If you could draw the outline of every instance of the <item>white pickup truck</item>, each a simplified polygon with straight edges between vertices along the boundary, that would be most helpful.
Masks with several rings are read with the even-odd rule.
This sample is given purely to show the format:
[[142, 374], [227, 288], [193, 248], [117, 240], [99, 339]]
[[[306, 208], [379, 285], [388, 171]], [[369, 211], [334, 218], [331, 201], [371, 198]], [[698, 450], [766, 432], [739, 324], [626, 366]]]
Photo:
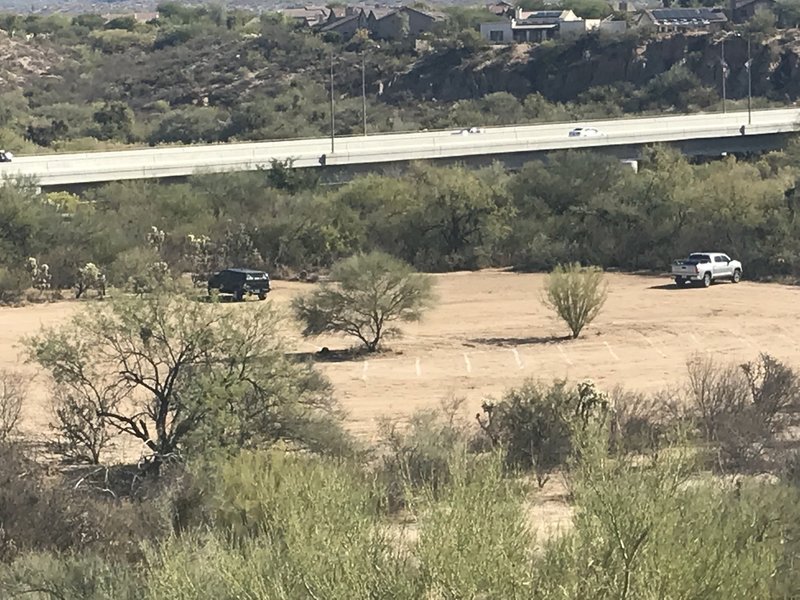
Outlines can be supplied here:
[[724, 279], [737, 283], [741, 280], [742, 266], [740, 262], [729, 258], [726, 254], [710, 252], [691, 253], [687, 258], [674, 261], [672, 265], [672, 275], [677, 286], [681, 287], [691, 282], [701, 283], [705, 287], [709, 287], [713, 281]]

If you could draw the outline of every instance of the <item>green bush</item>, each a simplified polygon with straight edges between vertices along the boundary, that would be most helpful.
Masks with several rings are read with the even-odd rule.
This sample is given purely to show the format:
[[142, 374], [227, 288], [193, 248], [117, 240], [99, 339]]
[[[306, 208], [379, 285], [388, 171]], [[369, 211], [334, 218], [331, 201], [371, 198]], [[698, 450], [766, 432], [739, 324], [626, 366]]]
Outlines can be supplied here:
[[80, 486], [74, 481], [68, 481], [65, 476], [54, 475], [31, 458], [20, 445], [3, 442], [0, 446], [3, 458], [0, 464], [0, 562], [30, 551], [48, 551], [61, 552], [96, 551], [111, 560], [124, 560], [140, 556], [140, 542], [155, 539], [169, 533], [169, 522], [156, 504], [146, 505], [126, 500], [115, 499], [113, 490], [95, 490], [90, 482]]
[[92, 417], [91, 424], [83, 420], [85, 431], [97, 425], [114, 430], [147, 447], [157, 468], [162, 460], [180, 454], [201, 454], [217, 448], [259, 447], [284, 440], [302, 447], [319, 446], [326, 431], [335, 430], [334, 441], [340, 445], [345, 437], [328, 382], [309, 365], [294, 362], [287, 355], [284, 339], [276, 333], [281, 315], [269, 302], [245, 314], [229, 311], [218, 303], [201, 303], [166, 291], [136, 298], [121, 297], [79, 313], [61, 328], [47, 329], [26, 341], [30, 358], [48, 371], [59, 391]]
[[607, 297], [607, 285], [604, 280], [603, 271], [597, 267], [582, 267], [577, 262], [569, 265], [558, 265], [551, 273], [545, 285], [543, 300], [544, 304], [551, 309], [566, 323], [570, 330], [572, 338], [577, 338], [585, 327], [590, 324], [599, 314]]
[[441, 493], [431, 495], [417, 507], [419, 538], [414, 548], [414, 558], [418, 561], [420, 582], [429, 595], [420, 597], [467, 598], [528, 598], [533, 594], [533, 537], [530, 531], [524, 505], [525, 489], [520, 483], [505, 477], [501, 457], [489, 455], [478, 461], [466, 461], [463, 455], [454, 459], [450, 466], [451, 482]]
[[669, 413], [676, 399], [666, 392], [649, 396], [616, 388], [611, 395], [611, 447], [615, 452], [630, 453], [648, 452], [657, 449], [667, 442], [672, 431], [681, 429], [682, 424], [678, 416]]
[[547, 481], [552, 471], [565, 465], [574, 450], [574, 434], [597, 417], [604, 418], [608, 403], [607, 397], [596, 389], [590, 381], [581, 383], [570, 389], [565, 381], [557, 382], [548, 387], [533, 381], [527, 381], [523, 386], [506, 392], [500, 402], [484, 402], [483, 407], [483, 416], [477, 415], [480, 425], [495, 447], [504, 452], [506, 465], [514, 469], [533, 470], [540, 487]]
[[393, 323], [397, 321], [419, 321], [425, 311], [433, 301], [432, 282], [428, 276], [417, 273], [408, 265], [384, 253], [375, 252], [365, 255], [357, 255], [335, 264], [330, 277], [337, 283], [333, 284], [323, 283], [319, 289], [304, 297], [298, 297], [293, 303], [295, 314], [304, 326], [303, 334], [307, 336], [319, 335], [327, 332], [342, 333], [358, 338], [369, 352], [375, 352], [382, 340], [393, 335], [399, 334], [399, 330]]
[[91, 600], [141, 600], [144, 583], [128, 562], [117, 561], [102, 553], [26, 553], [9, 565], [0, 564], [0, 590], [6, 598], [24, 597], [34, 600], [72, 599]]
[[605, 434], [583, 438], [580, 456], [572, 472], [572, 486], [577, 511], [574, 531], [547, 547], [539, 567], [538, 589], [543, 597], [592, 598], [635, 598], [688, 597], [696, 594], [709, 599], [783, 597], [794, 578], [790, 555], [797, 551], [795, 546], [788, 547], [786, 534], [797, 514], [797, 491], [757, 479], [737, 487], [699, 475], [691, 452], [681, 445], [640, 456], [608, 460]]
[[687, 364], [689, 375], [688, 396], [704, 438], [718, 451], [717, 461], [720, 468], [761, 469], [780, 444], [781, 437], [797, 424], [797, 415], [800, 408], [800, 378], [795, 371], [768, 354], [761, 354], [757, 360], [737, 366], [721, 365], [708, 357], [694, 356]]
[[415, 412], [405, 424], [387, 419], [381, 422], [379, 429], [382, 439], [383, 453], [378, 472], [382, 484], [386, 489], [388, 503], [391, 511], [406, 507], [412, 496], [422, 488], [433, 494], [447, 486], [452, 476], [450, 469], [454, 459], [461, 457], [467, 452], [471, 440], [470, 431], [458, 416], [463, 403], [459, 399], [444, 404], [437, 410], [422, 410]]
[[380, 500], [374, 481], [353, 465], [311, 457], [291, 456], [277, 452], [259, 453], [244, 452], [230, 459], [213, 463], [197, 475], [198, 493], [193, 496], [203, 505], [192, 517], [183, 517], [186, 524], [210, 524], [216, 533], [183, 536], [155, 549], [149, 558], [148, 566], [152, 573], [148, 586], [153, 598], [207, 598], [209, 593], [217, 592], [222, 597], [240, 594], [244, 597], [343, 598], [413, 597], [414, 581], [406, 572], [410, 567], [407, 559], [395, 546], [380, 521]]
[[29, 288], [31, 284], [29, 275], [22, 269], [9, 269], [0, 265], [0, 304], [14, 304], [18, 302], [23, 298], [25, 290]]

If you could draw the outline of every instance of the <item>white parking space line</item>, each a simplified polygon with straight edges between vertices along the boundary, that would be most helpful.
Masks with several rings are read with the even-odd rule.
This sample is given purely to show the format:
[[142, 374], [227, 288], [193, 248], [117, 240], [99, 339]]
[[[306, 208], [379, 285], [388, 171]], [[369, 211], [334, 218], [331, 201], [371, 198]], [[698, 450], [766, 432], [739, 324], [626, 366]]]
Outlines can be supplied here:
[[694, 333], [690, 333], [690, 336], [694, 342], [698, 349], [703, 350], [705, 349], [698, 338]]
[[517, 349], [515, 348], [514, 348], [510, 350], [514, 354], [515, 361], [519, 369], [523, 369], [524, 365], [522, 361], [519, 353]]
[[472, 367], [470, 359], [467, 353], [463, 354], [466, 370], [469, 375], [472, 371]]
[[363, 363], [363, 368], [362, 372], [361, 379], [365, 381], [367, 380], [367, 374], [369, 363], [365, 360]]
[[642, 333], [641, 332], [637, 332], [651, 347], [652, 348], [662, 356], [660, 357], [666, 358], [666, 354], [657, 346], [654, 343], [651, 339]]
[[559, 345], [556, 346], [564, 361], [569, 365], [573, 365], [572, 361], [569, 357], [564, 349]]
[[603, 343], [610, 354], [615, 360], [620, 360], [619, 357], [612, 348], [609, 343], [604, 341]]
[[420, 358], [416, 358], [415, 363], [415, 368], [416, 376], [419, 377], [422, 375], [421, 363]]

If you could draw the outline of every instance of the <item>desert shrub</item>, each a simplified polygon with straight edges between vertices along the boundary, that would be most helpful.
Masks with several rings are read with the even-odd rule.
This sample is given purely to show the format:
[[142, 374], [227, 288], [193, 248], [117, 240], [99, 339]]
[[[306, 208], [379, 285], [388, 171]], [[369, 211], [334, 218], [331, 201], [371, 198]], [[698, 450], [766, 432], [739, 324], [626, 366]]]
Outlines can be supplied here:
[[597, 390], [592, 382], [583, 382], [571, 389], [565, 381], [556, 382], [548, 387], [533, 381], [527, 381], [522, 387], [507, 391], [499, 403], [485, 402], [482, 406], [483, 414], [477, 416], [480, 426], [496, 448], [503, 450], [507, 467], [533, 471], [541, 488], [545, 484], [553, 470], [564, 465], [573, 450], [573, 440], [575, 431], [582, 428], [596, 417], [604, 415], [608, 406], [607, 396]]
[[183, 522], [189, 527], [212, 524], [214, 533], [207, 535], [183, 535], [156, 549], [148, 559], [151, 598], [205, 598], [214, 590], [227, 598], [233, 593], [248, 598], [257, 589], [260, 597], [321, 598], [417, 597], [410, 591], [401, 594], [403, 588], [416, 586], [411, 577], [403, 577], [409, 564], [382, 525], [380, 504], [373, 478], [353, 464], [310, 456], [292, 455], [274, 452], [243, 452], [231, 458], [217, 460], [196, 472], [193, 515], [183, 515]]
[[108, 280], [110, 284], [119, 287], [126, 287], [134, 291], [143, 285], [155, 285], [170, 274], [168, 268], [163, 273], [162, 263], [157, 250], [151, 247], [135, 247], [120, 253], [108, 269]]
[[416, 507], [418, 512], [419, 538], [414, 547], [414, 556], [419, 565], [419, 578], [426, 593], [417, 597], [442, 598], [528, 598], [532, 591], [532, 536], [529, 530], [524, 507], [525, 489], [518, 480], [505, 477], [502, 457], [491, 453], [476, 461], [467, 461], [464, 455], [454, 457], [450, 465], [451, 481], [440, 493], [430, 495]]
[[416, 411], [405, 425], [388, 419], [382, 421], [379, 428], [384, 450], [378, 472], [386, 491], [390, 509], [394, 510], [405, 506], [408, 500], [407, 496], [423, 487], [434, 495], [451, 480], [450, 467], [455, 456], [462, 455], [466, 452], [470, 439], [470, 432], [458, 416], [463, 404], [462, 399], [442, 403], [440, 409]]
[[546, 306], [550, 308], [566, 323], [570, 330], [572, 338], [577, 338], [583, 329], [596, 318], [603, 306], [607, 297], [607, 285], [604, 280], [602, 269], [595, 267], [583, 267], [576, 263], [566, 265], [559, 265], [551, 272], [545, 285], [543, 301]]
[[92, 386], [84, 385], [71, 389], [67, 387], [62, 388], [56, 385], [51, 395], [53, 418], [52, 428], [55, 434], [52, 447], [64, 459], [70, 462], [85, 462], [91, 464], [99, 464], [106, 448], [112, 440], [114, 432], [105, 418], [101, 416], [102, 411], [120, 401], [118, 395], [123, 391], [112, 383], [105, 382]]
[[703, 430], [706, 441], [717, 441], [722, 422], [727, 415], [741, 411], [747, 402], [747, 383], [741, 370], [731, 365], [718, 365], [710, 356], [696, 354], [687, 363], [689, 396]]
[[129, 564], [94, 552], [71, 553], [31, 552], [22, 555], [9, 565], [0, 565], [0, 590], [5, 598], [26, 598], [30, 600], [80, 599], [85, 600], [141, 600], [145, 582]]
[[757, 360], [737, 367], [717, 364], [710, 357], [694, 356], [687, 365], [689, 376], [688, 395], [706, 440], [719, 451], [719, 466], [739, 468], [756, 466], [769, 457], [765, 455], [785, 431], [796, 423], [800, 400], [800, 379], [792, 369], [767, 354], [761, 354]]
[[27, 390], [27, 384], [25, 379], [20, 375], [0, 368], [0, 442], [4, 442], [7, 438], [16, 432], [20, 418], [22, 406]]
[[697, 476], [695, 461], [684, 440], [666, 450], [609, 460], [604, 433], [589, 443], [581, 442], [581, 455], [572, 472], [572, 487], [577, 508], [574, 531], [546, 548], [535, 586], [542, 597], [593, 598], [672, 598], [698, 596], [711, 599], [784, 597], [780, 592], [793, 575], [786, 543], [796, 515], [797, 491], [762, 481], [747, 482], [739, 487]]
[[375, 352], [384, 338], [398, 334], [399, 330], [393, 325], [397, 321], [419, 321], [433, 299], [431, 279], [426, 275], [417, 273], [407, 264], [381, 252], [374, 252], [366, 255], [357, 255], [335, 264], [330, 277], [338, 283], [332, 284], [323, 283], [319, 289], [306, 296], [297, 298], [293, 304], [296, 316], [304, 325], [303, 334], [307, 336], [319, 335], [328, 332], [343, 333], [358, 338], [369, 352]]
[[667, 440], [669, 430], [679, 425], [667, 409], [671, 401], [667, 393], [649, 396], [644, 394], [626, 391], [618, 388], [611, 393], [610, 444], [614, 452], [633, 453], [644, 452], [658, 448]]
[[0, 265], [0, 304], [14, 304], [18, 302], [22, 299], [24, 292], [30, 285], [30, 280], [27, 274], [21, 269], [10, 269]]
[[12, 558], [20, 552], [31, 551], [72, 551], [93, 550], [102, 551], [108, 557], [133, 557], [139, 554], [141, 542], [168, 533], [169, 523], [154, 506], [114, 499], [108, 492], [102, 496], [96, 495], [83, 488], [75, 489], [75, 485], [59, 475], [55, 475], [28, 456], [18, 444], [3, 443], [0, 447], [4, 461], [0, 461], [0, 554], [0, 560]]

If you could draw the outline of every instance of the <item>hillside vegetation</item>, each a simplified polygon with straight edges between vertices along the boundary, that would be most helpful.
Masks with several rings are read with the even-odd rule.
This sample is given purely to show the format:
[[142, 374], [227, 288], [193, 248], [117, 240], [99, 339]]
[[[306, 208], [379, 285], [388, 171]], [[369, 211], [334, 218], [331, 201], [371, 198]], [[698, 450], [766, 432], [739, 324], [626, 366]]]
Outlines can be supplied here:
[[[710, 36], [659, 38], [644, 30], [632, 30], [622, 36], [589, 35], [572, 41], [552, 41], [536, 46], [488, 47], [473, 28], [490, 14], [476, 9], [450, 9], [450, 19], [415, 45], [410, 41], [378, 43], [358, 34], [350, 41], [319, 35], [276, 14], [259, 14], [217, 6], [192, 7], [163, 3], [157, 19], [143, 24], [128, 16], [107, 21], [97, 15], [0, 15], [0, 145], [17, 153], [108, 148], [131, 144], [187, 143], [306, 137], [327, 134], [329, 126], [329, 72], [333, 61], [338, 134], [362, 132], [361, 79], [363, 62], [368, 99], [368, 128], [373, 132], [617, 116], [629, 113], [719, 109], [719, 38]], [[753, 35], [753, 87], [757, 106], [785, 103], [800, 94], [795, 29], [776, 33], [769, 22]], [[747, 96], [746, 45], [743, 37], [728, 40], [729, 100]]]

